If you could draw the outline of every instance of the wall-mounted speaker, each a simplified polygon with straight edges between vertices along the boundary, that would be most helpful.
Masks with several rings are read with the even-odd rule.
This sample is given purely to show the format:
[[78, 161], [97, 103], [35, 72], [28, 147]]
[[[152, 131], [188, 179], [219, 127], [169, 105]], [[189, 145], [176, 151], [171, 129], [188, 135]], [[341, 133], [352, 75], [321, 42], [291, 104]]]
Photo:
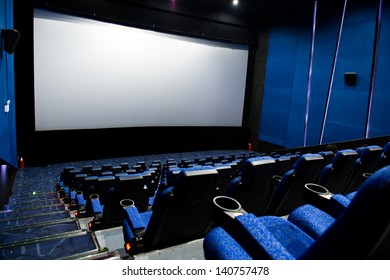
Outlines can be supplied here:
[[15, 50], [18, 42], [20, 38], [20, 32], [16, 30], [12, 29], [2, 29], [1, 32], [1, 36], [3, 40], [3, 47], [6, 52], [11, 54], [14, 53]]
[[344, 78], [345, 84], [351, 86], [355, 86], [357, 82], [357, 76], [356, 72], [345, 72], [344, 74]]

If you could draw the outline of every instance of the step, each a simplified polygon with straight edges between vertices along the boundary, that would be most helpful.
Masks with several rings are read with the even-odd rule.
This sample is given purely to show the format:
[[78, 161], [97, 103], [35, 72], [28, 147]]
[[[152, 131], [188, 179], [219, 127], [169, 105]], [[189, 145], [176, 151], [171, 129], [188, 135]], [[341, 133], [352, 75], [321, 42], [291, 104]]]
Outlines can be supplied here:
[[63, 234], [69, 232], [75, 231], [80, 229], [77, 222], [73, 220], [64, 219], [62, 220], [58, 220], [54, 222], [44, 223], [21, 227], [16, 227], [6, 230], [0, 229], [0, 246], [6, 246], [23, 242], [27, 242], [31, 240], [42, 238], [48, 238], [59, 234]]
[[31, 216], [37, 214], [52, 212], [60, 211], [64, 211], [66, 210], [65, 206], [61, 203], [56, 203], [58, 204], [45, 205], [41, 206], [29, 207], [13, 209], [5, 211], [0, 211], [0, 221], [5, 219], [14, 218], [20, 217], [21, 218], [28, 216]]
[[3, 230], [12, 229], [10, 228], [17, 227], [26, 226], [36, 224], [53, 221], [54, 220], [69, 218], [69, 212], [67, 211], [57, 211], [53, 212], [43, 213], [22, 217], [20, 217], [1, 219], [0, 222], [0, 228]]
[[27, 201], [20, 203], [14, 203], [10, 204], [10, 203], [5, 206], [4, 209], [9, 210], [23, 209], [26, 208], [37, 207], [46, 205], [50, 205], [62, 203], [58, 198], [48, 198], [44, 199], [35, 199], [28, 201]]
[[56, 260], [70, 257], [75, 255], [79, 255], [84, 252], [86, 255], [95, 254], [98, 252], [98, 245], [92, 233], [80, 230], [61, 235], [57, 235], [49, 238], [39, 238], [34, 240], [30, 240], [26, 242], [11, 244], [13, 245], [0, 246], [0, 259], [9, 260]]

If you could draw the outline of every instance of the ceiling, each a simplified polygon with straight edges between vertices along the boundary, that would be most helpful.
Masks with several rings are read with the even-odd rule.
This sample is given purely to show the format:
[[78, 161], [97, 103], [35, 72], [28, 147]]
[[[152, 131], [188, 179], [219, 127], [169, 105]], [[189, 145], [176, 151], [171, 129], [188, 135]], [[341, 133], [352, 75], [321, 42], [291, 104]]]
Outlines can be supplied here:
[[270, 15], [284, 11], [296, 11], [310, 7], [314, 0], [239, 0], [239, 4], [235, 7], [232, 3], [232, 0], [113, 0], [117, 2], [124, 2], [157, 9], [199, 17], [211, 19], [239, 25], [247, 25], [251, 26], [255, 25], [264, 18], [268, 17]]

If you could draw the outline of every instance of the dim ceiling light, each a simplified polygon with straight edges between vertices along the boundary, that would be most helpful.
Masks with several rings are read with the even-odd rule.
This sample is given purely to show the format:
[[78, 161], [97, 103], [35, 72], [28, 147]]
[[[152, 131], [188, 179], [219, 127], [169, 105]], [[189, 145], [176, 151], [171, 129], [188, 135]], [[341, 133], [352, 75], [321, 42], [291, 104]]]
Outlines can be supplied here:
[[232, 2], [234, 6], [235, 4], [235, 6], [239, 4], [239, 0], [233, 0]]

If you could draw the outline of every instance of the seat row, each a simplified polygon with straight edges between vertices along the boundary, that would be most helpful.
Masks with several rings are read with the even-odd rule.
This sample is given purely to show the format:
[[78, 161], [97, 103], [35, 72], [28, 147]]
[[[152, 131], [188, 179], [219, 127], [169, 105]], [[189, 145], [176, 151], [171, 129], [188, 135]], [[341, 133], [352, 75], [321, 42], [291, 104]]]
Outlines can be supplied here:
[[205, 237], [203, 246], [206, 259], [232, 260], [255, 259], [293, 260], [291, 259], [312, 260], [318, 259], [327, 260], [353, 260], [376, 259], [390, 259], [389, 232], [390, 216], [386, 214], [390, 209], [390, 166], [386, 165], [373, 173], [358, 187], [357, 191], [345, 196], [340, 194], [334, 194], [316, 189], [312, 193], [316, 199], [308, 199], [307, 204], [297, 208], [286, 218], [270, 215], [258, 217], [242, 209], [236, 200], [228, 202], [224, 201], [229, 197], [219, 197], [219, 215], [214, 216], [219, 225], [211, 230]]
[[[205, 259], [344, 259], [389, 258], [388, 231], [389, 219], [380, 214], [389, 211], [387, 202], [390, 198], [390, 173], [389, 158], [390, 142], [383, 147], [374, 145], [360, 148], [355, 150], [349, 149], [337, 151], [331, 162], [323, 167], [315, 167], [321, 160], [318, 154], [301, 156], [294, 165], [275, 186], [275, 192], [267, 212], [263, 215], [257, 215], [247, 209], [240, 201], [228, 196], [218, 197], [219, 204], [215, 202], [220, 213], [214, 217], [218, 225], [207, 234], [204, 243]], [[302, 180], [299, 184], [293, 185], [308, 169], [311, 174], [311, 180]], [[314, 165], [308, 166], [309, 162], [318, 162]], [[301, 170], [299, 166], [305, 166]]]
[[[80, 206], [84, 200], [86, 215], [93, 217], [90, 230], [114, 226], [122, 225], [126, 250], [130, 255], [192, 240], [198, 237], [203, 237], [212, 229], [219, 226], [213, 218], [213, 199], [222, 195], [237, 200], [246, 212], [257, 217], [268, 215], [279, 216], [287, 215], [304, 204], [303, 191], [305, 183], [320, 183], [334, 185], [337, 180], [342, 178], [336, 171], [343, 166], [341, 159], [348, 158], [350, 171], [343, 170], [348, 178], [344, 183], [338, 183], [343, 186], [340, 190], [346, 190], [345, 182], [362, 181], [363, 173], [371, 173], [383, 165], [382, 161], [386, 150], [378, 146], [368, 146], [360, 151], [342, 150], [334, 154], [327, 152], [315, 154], [297, 154], [274, 157], [252, 153], [248, 155], [240, 155], [229, 158], [223, 157], [215, 157], [202, 160], [168, 160], [152, 167], [141, 169], [135, 174], [120, 174], [124, 171], [115, 174], [98, 176], [97, 180], [86, 189], [82, 186], [82, 200], [76, 184], [72, 184], [81, 173], [64, 171], [75, 175], [68, 178], [68, 183], [75, 187], [75, 199], [78, 211], [82, 212]], [[145, 174], [153, 170], [158, 182], [153, 192], [149, 190]], [[134, 194], [124, 193], [124, 182], [136, 185]], [[108, 185], [103, 192], [98, 192], [100, 183]], [[138, 196], [143, 193], [147, 193], [142, 200]], [[84, 182], [91, 175], [82, 176]], [[84, 197], [86, 193], [90, 194], [90, 199]], [[366, 158], [375, 159], [369, 162]], [[139, 201], [143, 201], [142, 207]]]

